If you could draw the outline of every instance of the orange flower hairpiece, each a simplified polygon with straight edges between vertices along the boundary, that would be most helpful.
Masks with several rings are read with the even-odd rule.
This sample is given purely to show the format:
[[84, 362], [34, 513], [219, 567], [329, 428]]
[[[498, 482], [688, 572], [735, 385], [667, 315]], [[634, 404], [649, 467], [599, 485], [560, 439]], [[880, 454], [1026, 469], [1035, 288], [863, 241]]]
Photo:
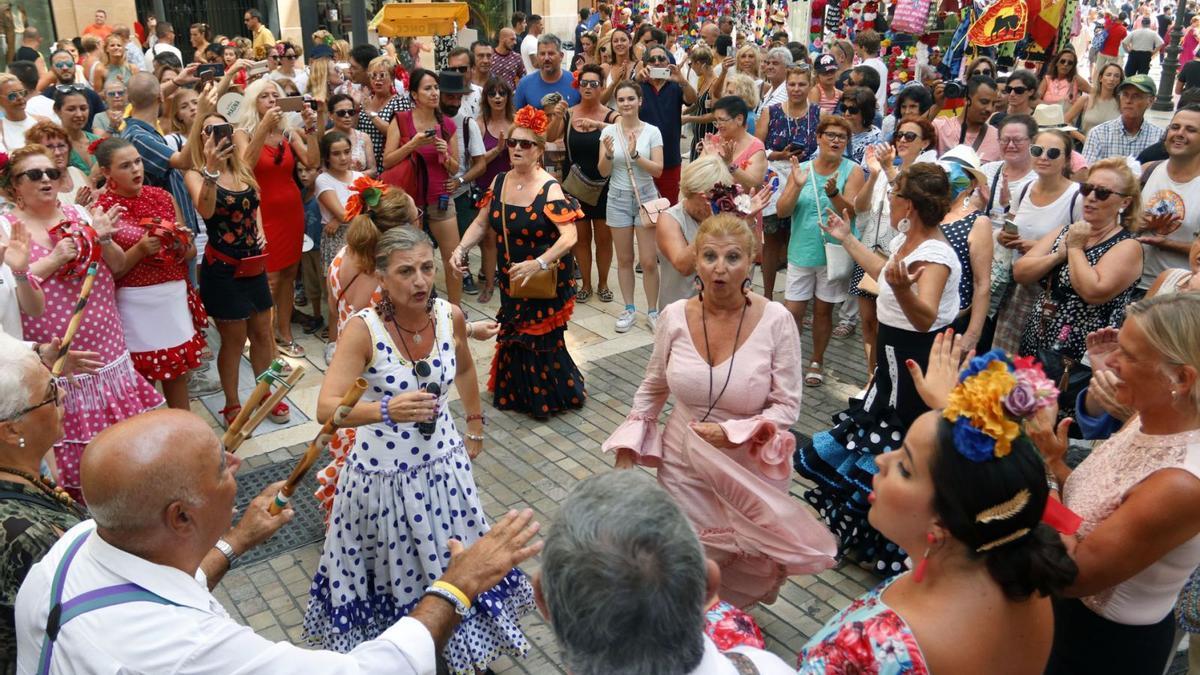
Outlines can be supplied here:
[[574, 89], [579, 90], [581, 85], [580, 86], [580, 82], [582, 70], [576, 70], [573, 75], [573, 79], [571, 85]]
[[549, 121], [545, 112], [530, 105], [526, 105], [515, 116], [514, 125], [529, 129], [539, 136], [543, 136], [548, 128]]
[[388, 185], [384, 183], [366, 176], [361, 176], [352, 183], [351, 187], [352, 193], [346, 203], [345, 210], [346, 220], [351, 219], [364, 212], [368, 211], [378, 205], [383, 193], [388, 189]]

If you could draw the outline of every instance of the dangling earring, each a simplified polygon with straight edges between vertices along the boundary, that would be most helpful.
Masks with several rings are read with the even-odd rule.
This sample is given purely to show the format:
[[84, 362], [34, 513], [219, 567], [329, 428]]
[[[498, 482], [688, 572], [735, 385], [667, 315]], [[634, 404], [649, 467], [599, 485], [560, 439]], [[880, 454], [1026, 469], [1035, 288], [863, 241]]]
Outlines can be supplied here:
[[386, 290], [382, 290], [381, 298], [377, 305], [377, 310], [382, 318], [387, 321], [392, 321], [394, 318], [394, 306]]
[[702, 279], [699, 275], [695, 275], [693, 282], [694, 286], [698, 294], [698, 299], [703, 303], [703, 293], [705, 285]]
[[433, 294], [434, 293], [430, 293], [427, 299], [426, 308], [427, 313], [431, 311], [433, 307], [435, 298]]
[[907, 217], [903, 217], [897, 224], [897, 231], [902, 234], [906, 234], [909, 230], [911, 226], [911, 220]]
[[917, 565], [913, 573], [913, 579], [915, 583], [922, 583], [926, 576], [928, 565], [928, 558], [936, 539], [933, 533], [927, 533], [927, 540], [928, 546], [920, 561]]

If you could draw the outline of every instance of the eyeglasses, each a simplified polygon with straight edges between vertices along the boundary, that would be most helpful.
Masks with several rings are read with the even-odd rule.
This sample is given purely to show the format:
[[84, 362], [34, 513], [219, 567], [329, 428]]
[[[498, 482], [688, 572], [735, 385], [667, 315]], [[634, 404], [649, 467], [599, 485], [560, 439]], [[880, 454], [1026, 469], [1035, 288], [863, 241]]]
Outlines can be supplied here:
[[52, 403], [56, 405], [60, 403], [62, 395], [61, 390], [55, 378], [51, 377], [49, 381], [46, 398], [37, 404], [29, 406], [6, 418], [0, 421], [10, 421], [15, 420], [33, 411]]
[[357, 111], [353, 109], [344, 109], [340, 110], [336, 110], [332, 113], [336, 116], [342, 118], [348, 118], [352, 117], [357, 114]]
[[535, 141], [523, 139], [507, 139], [506, 142], [507, 147], [511, 149], [515, 148], [519, 145], [521, 149], [526, 150], [533, 148], [537, 144]]
[[105, 94], [106, 97], [115, 99], [124, 98], [126, 95], [126, 90], [115, 90], [111, 91], [106, 91]]
[[670, 61], [666, 57], [662, 56], [654, 56], [647, 58], [647, 63], [667, 63]]
[[912, 142], [917, 140], [921, 138], [921, 136], [914, 132], [897, 132], [894, 136], [894, 140], [902, 140], [908, 142]]
[[1115, 191], [1107, 188], [1094, 185], [1090, 183], [1083, 183], [1080, 188], [1080, 192], [1085, 198], [1095, 193], [1096, 198], [1100, 201], [1104, 201], [1108, 199], [1114, 194], [1124, 197], [1129, 195], [1127, 193]]
[[57, 69], [73, 69], [75, 64], [71, 61], [60, 61], [58, 62], [53, 62], [53, 67]]
[[581, 80], [580, 83], [581, 88], [600, 88], [602, 83], [598, 80], [588, 80]]
[[[1032, 145], [1029, 151], [1030, 155], [1035, 158], [1039, 158], [1045, 155], [1048, 160], [1055, 160], [1064, 154], [1060, 148], [1044, 148], [1038, 145]], [[1101, 199], [1107, 199], [1106, 195], [1105, 197], [1101, 197]]]
[[1030, 91], [1030, 89], [1025, 87], [1019, 87], [1009, 86], [1007, 92], [1010, 94], [1023, 95]]
[[1006, 146], [1010, 145], [1019, 147], [1022, 143], [1023, 144], [1032, 139], [1025, 137], [1002, 137], [998, 140], [1001, 146]]
[[28, 90], [24, 89], [11, 92], [6, 95], [7, 100], [11, 102], [26, 98], [28, 94]]
[[464, 73], [468, 71], [468, 66], [459, 66], [449, 67], [449, 66], [443, 69], [446, 71]]
[[732, 118], [724, 117], [718, 117], [714, 115], [713, 121], [714, 125], [719, 126], [728, 123], [732, 122]]
[[35, 168], [27, 170], [16, 175], [16, 177], [25, 177], [34, 182], [41, 181], [45, 176], [52, 180], [57, 180], [61, 177], [62, 173], [59, 169], [55, 168], [43, 169]]
[[844, 142], [848, 141], [848, 136], [841, 134], [827, 131], [822, 133], [823, 137], [830, 141], [837, 142]]

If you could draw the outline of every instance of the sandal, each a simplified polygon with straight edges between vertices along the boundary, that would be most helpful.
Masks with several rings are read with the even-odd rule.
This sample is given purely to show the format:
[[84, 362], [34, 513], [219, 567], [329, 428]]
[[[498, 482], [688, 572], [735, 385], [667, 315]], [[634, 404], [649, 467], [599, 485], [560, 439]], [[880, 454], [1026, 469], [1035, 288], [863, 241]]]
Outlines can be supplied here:
[[277, 350], [282, 354], [291, 358], [303, 358], [307, 352], [294, 340], [286, 342], [276, 336], [276, 342]]
[[604, 303], [609, 303], [613, 301], [614, 295], [610, 288], [602, 288], [598, 290], [597, 289], [596, 293], [600, 300]]
[[230, 426], [240, 412], [243, 407], [239, 404], [235, 404], [221, 409], [219, 413], [224, 420], [226, 428]]
[[280, 401], [271, 411], [268, 415], [268, 419], [274, 423], [282, 425], [290, 421], [290, 408], [285, 402]]
[[589, 289], [581, 289], [576, 293], [575, 298], [576, 302], [581, 303], [585, 303], [589, 300], [592, 295], [592, 291]]
[[847, 323], [843, 322], [837, 324], [832, 331], [832, 337], [839, 339], [845, 339], [851, 336], [855, 333], [857, 326], [853, 323]]
[[318, 334], [318, 338], [325, 342], [329, 342], [330, 340], [329, 328], [326, 326], [321, 329]]
[[823, 366], [821, 363], [815, 361], [810, 363], [806, 370], [804, 380], [804, 385], [812, 387], [819, 387], [824, 383]]
[[477, 297], [477, 301], [481, 304], [487, 304], [492, 298], [494, 291], [494, 284], [486, 284], [480, 291]]

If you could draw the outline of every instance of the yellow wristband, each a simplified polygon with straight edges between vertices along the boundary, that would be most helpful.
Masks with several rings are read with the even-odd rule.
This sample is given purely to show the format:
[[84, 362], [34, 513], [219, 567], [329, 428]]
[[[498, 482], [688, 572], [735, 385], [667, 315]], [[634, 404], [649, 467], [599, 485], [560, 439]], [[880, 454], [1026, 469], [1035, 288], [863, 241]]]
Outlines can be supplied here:
[[434, 581], [431, 586], [445, 590], [453, 595], [469, 610], [472, 604], [471, 601], [462, 590], [450, 583], [442, 580]]

